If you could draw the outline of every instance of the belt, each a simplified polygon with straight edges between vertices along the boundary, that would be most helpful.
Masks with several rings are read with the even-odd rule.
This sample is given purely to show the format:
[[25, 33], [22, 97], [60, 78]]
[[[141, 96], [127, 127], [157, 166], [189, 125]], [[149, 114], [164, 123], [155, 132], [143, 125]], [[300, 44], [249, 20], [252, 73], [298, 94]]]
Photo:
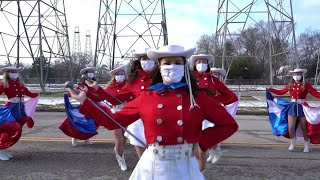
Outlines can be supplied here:
[[155, 144], [150, 144], [146, 150], [154, 154], [156, 159], [161, 160], [178, 160], [187, 159], [191, 157], [192, 156], [193, 148], [197, 148], [194, 144], [190, 144], [184, 143], [186, 144], [172, 145], [160, 145], [157, 143], [153, 143]]
[[305, 99], [291, 99], [292, 102], [296, 102], [301, 103], [305, 102]]
[[7, 100], [12, 103], [17, 103], [24, 102], [24, 98], [20, 97], [22, 98], [18, 97], [13, 97], [15, 98], [11, 98]]
[[126, 104], [121, 104], [119, 105], [113, 106], [113, 108], [117, 110], [121, 110], [124, 106]]

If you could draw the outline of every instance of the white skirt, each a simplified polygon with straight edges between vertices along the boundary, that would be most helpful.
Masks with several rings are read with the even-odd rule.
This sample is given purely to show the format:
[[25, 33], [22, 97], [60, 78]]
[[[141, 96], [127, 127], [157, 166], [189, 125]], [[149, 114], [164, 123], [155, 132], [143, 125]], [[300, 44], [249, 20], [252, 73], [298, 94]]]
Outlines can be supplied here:
[[[127, 130], [131, 132], [133, 134], [143, 142], [146, 144], [146, 139], [144, 131], [144, 127], [143, 123], [141, 119], [140, 119], [135, 122], [131, 124], [127, 127]], [[126, 132], [125, 131], [124, 136], [128, 138], [130, 142], [130, 144], [135, 145], [133, 146], [146, 147], [143, 145], [133, 137]]]
[[165, 146], [161, 146], [156, 144], [152, 144], [145, 150], [141, 158], [137, 164], [129, 179], [132, 180], [177, 180], [181, 179], [186, 180], [204, 180], [204, 175], [200, 172], [197, 160], [195, 156], [192, 156], [192, 144], [172, 145]]

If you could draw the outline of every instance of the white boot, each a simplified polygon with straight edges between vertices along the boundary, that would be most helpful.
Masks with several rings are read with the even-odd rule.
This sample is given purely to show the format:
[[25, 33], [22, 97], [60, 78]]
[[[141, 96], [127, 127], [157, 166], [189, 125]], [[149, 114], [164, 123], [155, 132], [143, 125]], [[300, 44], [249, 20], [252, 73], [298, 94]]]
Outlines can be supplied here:
[[296, 144], [296, 137], [295, 137], [291, 139], [290, 145], [288, 149], [290, 151], [294, 151]]
[[0, 160], [4, 161], [8, 161], [10, 159], [5, 152], [5, 150], [0, 150]]
[[4, 153], [9, 159], [13, 157], [6, 149], [2, 150], [4, 151]]
[[77, 143], [77, 139], [73, 138], [72, 139], [72, 146], [76, 147], [78, 144]]
[[304, 151], [306, 153], [311, 151], [310, 144], [310, 139], [307, 141], [305, 141], [303, 153]]
[[217, 148], [216, 147], [215, 152], [212, 160], [211, 163], [216, 163], [221, 159], [222, 153], [220, 146], [220, 143]]
[[211, 163], [215, 153], [215, 150], [213, 148], [209, 150], [209, 157], [207, 159], [207, 163]]
[[124, 158], [124, 154], [123, 152], [122, 156], [120, 156], [117, 154], [116, 153], [116, 158], [120, 167], [122, 171], [126, 171], [127, 170], [127, 166]]
[[84, 144], [89, 145], [93, 144], [89, 139], [85, 139], [87, 140], [84, 140]]

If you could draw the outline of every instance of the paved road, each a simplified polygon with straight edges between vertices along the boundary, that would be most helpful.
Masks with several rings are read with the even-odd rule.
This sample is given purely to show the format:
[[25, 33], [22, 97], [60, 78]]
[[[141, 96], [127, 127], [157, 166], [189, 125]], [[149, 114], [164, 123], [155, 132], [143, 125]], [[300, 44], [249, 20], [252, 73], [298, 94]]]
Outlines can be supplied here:
[[[62, 113], [45, 113], [38, 113], [35, 118], [36, 126], [31, 130], [25, 128], [23, 138], [14, 146], [9, 150], [14, 157], [11, 161], [5, 162], [0, 162], [1, 171], [0, 175], [0, 179], [61, 179], [128, 179], [135, 165], [138, 160], [133, 148], [128, 143], [125, 147], [126, 160], [129, 167], [129, 171], [125, 172], [120, 171], [115, 160], [113, 150], [112, 137], [110, 132], [101, 128], [98, 135], [93, 139], [94, 145], [80, 145], [77, 147], [72, 147], [70, 143], [70, 139], [63, 135], [58, 128], [60, 121], [66, 116]], [[223, 157], [217, 164], [207, 164], [207, 168], [204, 173], [207, 179], [235, 179], [239, 180], [244, 179], [320, 179], [320, 146], [314, 146], [312, 153], [301, 153], [303, 146], [299, 146], [296, 152], [289, 153], [287, 150], [288, 142], [285, 138], [272, 136], [266, 116], [237, 116], [237, 120], [240, 126], [239, 131], [232, 137], [223, 143], [222, 147], [224, 152]]]

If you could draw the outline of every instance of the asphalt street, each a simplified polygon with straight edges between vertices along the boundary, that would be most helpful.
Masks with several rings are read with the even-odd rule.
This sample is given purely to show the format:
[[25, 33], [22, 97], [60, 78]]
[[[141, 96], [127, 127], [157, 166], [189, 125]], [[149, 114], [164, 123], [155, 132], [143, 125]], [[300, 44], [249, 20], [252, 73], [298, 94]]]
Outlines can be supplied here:
[[[133, 147], [129, 144], [125, 144], [125, 156], [129, 169], [125, 172], [121, 171], [116, 162], [113, 149], [113, 138], [111, 132], [102, 128], [99, 129], [99, 134], [92, 139], [94, 145], [84, 145], [80, 142], [78, 147], [71, 146], [71, 139], [66, 136], [57, 128], [65, 116], [65, 113], [43, 112], [37, 112], [35, 119], [35, 127], [32, 129], [25, 128], [23, 136], [19, 142], [9, 149], [10, 153], [14, 156], [11, 161], [1, 161], [0, 166], [1, 170], [0, 179], [34, 180], [35, 179], [94, 179], [128, 179], [138, 160]], [[299, 142], [300, 144], [295, 152], [288, 152], [288, 140], [282, 137], [275, 137], [271, 132], [269, 123], [266, 116], [237, 116], [236, 119], [240, 127], [237, 133], [226, 141], [222, 143], [223, 157], [217, 164], [207, 164], [207, 168], [204, 172], [206, 179], [238, 179], [236, 180], [248, 179], [320, 179], [320, 146], [313, 146], [313, 151], [309, 153], [303, 153], [302, 138]]]

